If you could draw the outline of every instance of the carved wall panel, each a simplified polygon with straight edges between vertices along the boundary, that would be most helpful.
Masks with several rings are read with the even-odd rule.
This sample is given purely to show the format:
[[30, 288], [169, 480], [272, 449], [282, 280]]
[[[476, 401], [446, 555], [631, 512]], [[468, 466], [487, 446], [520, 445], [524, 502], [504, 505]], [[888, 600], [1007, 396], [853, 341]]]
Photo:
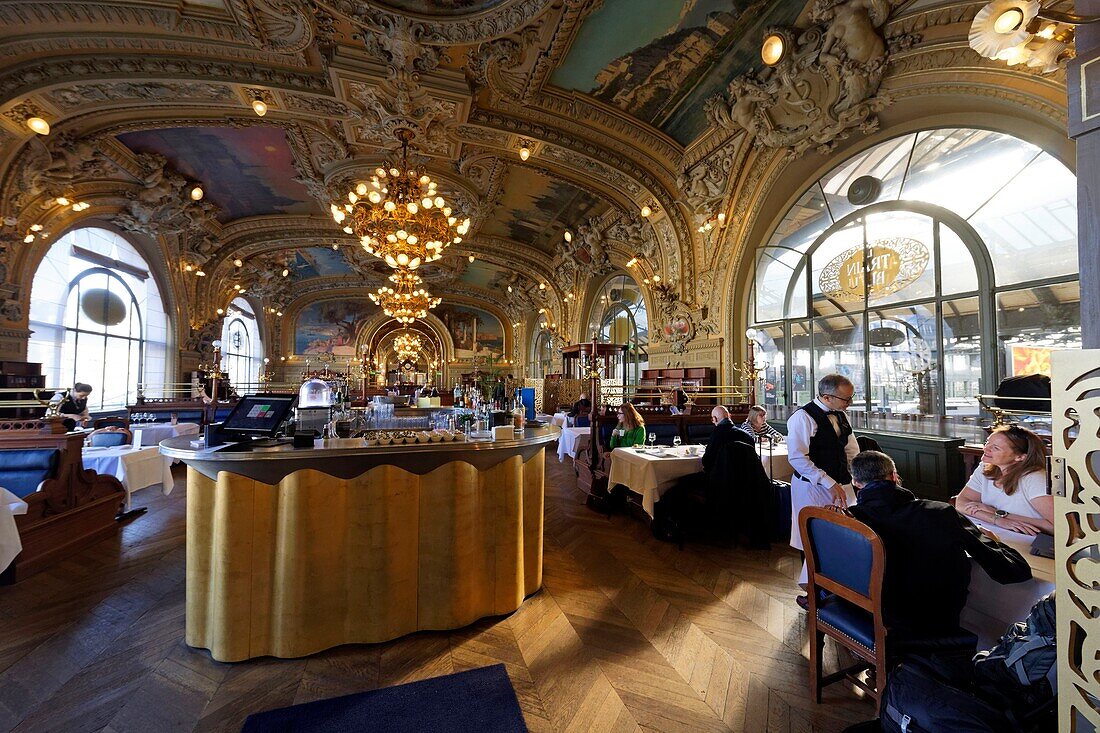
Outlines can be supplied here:
[[[1054, 456], [1065, 461], [1065, 496], [1055, 496], [1055, 552], [1057, 607], [1059, 730], [1073, 732], [1100, 729], [1100, 367], [1100, 350], [1057, 351], [1052, 356], [1052, 377]], [[1076, 439], [1070, 436], [1072, 429], [1077, 431]]]

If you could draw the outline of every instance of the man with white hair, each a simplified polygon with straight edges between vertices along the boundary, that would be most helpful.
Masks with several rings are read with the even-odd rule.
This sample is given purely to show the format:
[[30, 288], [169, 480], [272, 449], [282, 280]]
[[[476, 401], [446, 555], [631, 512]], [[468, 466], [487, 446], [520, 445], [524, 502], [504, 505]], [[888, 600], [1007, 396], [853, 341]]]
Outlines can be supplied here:
[[[827, 374], [819, 380], [817, 397], [797, 410], [788, 420], [788, 459], [794, 471], [791, 483], [792, 522], [791, 545], [802, 552], [803, 548], [798, 523], [798, 515], [803, 507], [835, 505], [844, 508], [855, 501], [848, 464], [859, 452], [859, 446], [844, 412], [853, 399], [855, 385], [841, 374]], [[805, 585], [807, 578], [807, 571], [804, 563], [799, 583]], [[803, 597], [799, 599], [801, 605], [806, 602]]]

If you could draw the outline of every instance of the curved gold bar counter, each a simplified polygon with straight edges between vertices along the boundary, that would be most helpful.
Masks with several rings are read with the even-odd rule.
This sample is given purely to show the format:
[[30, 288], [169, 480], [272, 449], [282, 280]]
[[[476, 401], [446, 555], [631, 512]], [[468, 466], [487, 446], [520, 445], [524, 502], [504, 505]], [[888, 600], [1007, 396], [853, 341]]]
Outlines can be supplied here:
[[217, 661], [238, 661], [261, 656], [300, 657], [342, 644], [383, 642], [420, 630], [441, 630], [462, 627], [482, 617], [511, 613], [542, 584], [544, 447], [558, 436], [557, 428], [533, 428], [512, 440], [367, 447], [362, 439], [319, 440], [314, 448], [275, 447], [245, 452], [191, 448], [188, 437], [161, 442], [161, 452], [188, 464], [187, 502], [186, 644], [209, 650]]

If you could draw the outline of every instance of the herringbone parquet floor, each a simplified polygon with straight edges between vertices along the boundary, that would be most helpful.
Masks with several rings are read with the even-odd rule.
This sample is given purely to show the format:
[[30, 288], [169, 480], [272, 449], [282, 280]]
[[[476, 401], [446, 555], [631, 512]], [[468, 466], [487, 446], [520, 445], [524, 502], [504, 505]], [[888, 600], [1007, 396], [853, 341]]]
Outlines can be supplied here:
[[[184, 645], [184, 493], [182, 473], [170, 498], [151, 488], [137, 495], [150, 511], [123, 529], [121, 536], [14, 587], [0, 588], [0, 730], [27, 733], [102, 731], [145, 733], [173, 731], [237, 731], [250, 712], [372, 689], [502, 662], [508, 670], [531, 731], [835, 731], [872, 716], [872, 705], [841, 684], [826, 690], [822, 706], [809, 701], [804, 616], [795, 604], [798, 558], [789, 548], [758, 551], [690, 544], [683, 549], [657, 541], [641, 523], [624, 515], [608, 519], [585, 508], [570, 465], [548, 455], [544, 588], [509, 617], [484, 620], [455, 632], [421, 633], [380, 645], [343, 647], [298, 660], [265, 659], [226, 665]], [[830, 645], [826, 665], [837, 664]]]

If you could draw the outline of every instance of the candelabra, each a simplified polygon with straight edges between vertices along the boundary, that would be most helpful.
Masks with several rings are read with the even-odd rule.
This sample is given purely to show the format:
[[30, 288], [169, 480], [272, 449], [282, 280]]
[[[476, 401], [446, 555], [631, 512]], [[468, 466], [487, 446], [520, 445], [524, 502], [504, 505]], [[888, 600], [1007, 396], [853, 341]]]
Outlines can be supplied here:
[[759, 332], [754, 328], [748, 328], [745, 333], [748, 343], [748, 349], [747, 358], [739, 369], [749, 383], [749, 398], [750, 404], [756, 404], [756, 388], [758, 381], [769, 365], [766, 361], [757, 362], [755, 358], [755, 347]]

